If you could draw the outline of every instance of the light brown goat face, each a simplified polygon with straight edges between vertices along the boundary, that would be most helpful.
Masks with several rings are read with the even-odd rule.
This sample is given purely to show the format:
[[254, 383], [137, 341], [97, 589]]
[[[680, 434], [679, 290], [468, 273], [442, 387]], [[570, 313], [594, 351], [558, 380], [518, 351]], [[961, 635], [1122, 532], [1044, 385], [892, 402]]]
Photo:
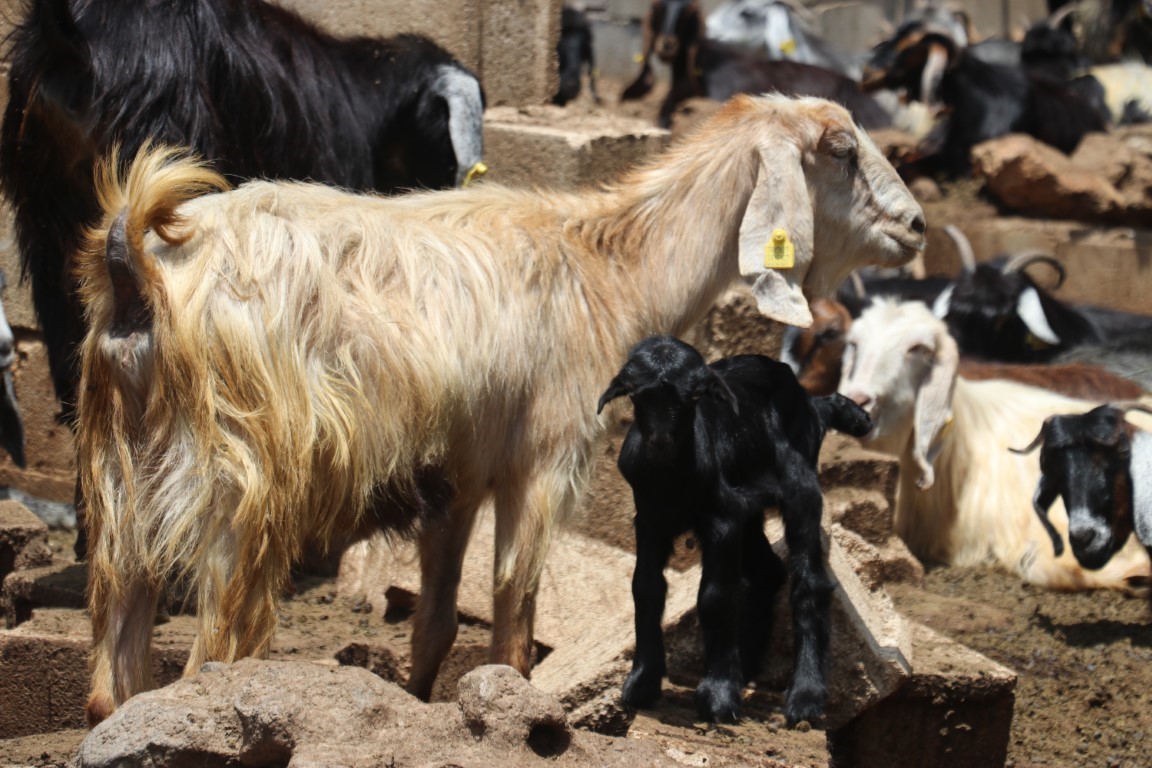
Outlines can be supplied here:
[[924, 214], [897, 174], [863, 130], [857, 128], [845, 108], [823, 99], [772, 96], [759, 99], [733, 98], [728, 114], [743, 112], [749, 119], [758, 162], [756, 182], [740, 228], [740, 274], [754, 278], [753, 292], [763, 313], [789, 324], [805, 328], [813, 322], [806, 303], [817, 298], [830, 298], [853, 270], [869, 265], [896, 266], [909, 262], [924, 246]]
[[828, 105], [803, 159], [814, 208], [822, 212], [814, 231], [814, 267], [805, 281], [806, 292], [810, 297], [831, 295], [854, 268], [861, 262], [884, 266], [898, 266], [906, 263], [924, 248], [925, 219], [921, 208], [890, 164], [863, 130], [853, 124], [846, 110]]

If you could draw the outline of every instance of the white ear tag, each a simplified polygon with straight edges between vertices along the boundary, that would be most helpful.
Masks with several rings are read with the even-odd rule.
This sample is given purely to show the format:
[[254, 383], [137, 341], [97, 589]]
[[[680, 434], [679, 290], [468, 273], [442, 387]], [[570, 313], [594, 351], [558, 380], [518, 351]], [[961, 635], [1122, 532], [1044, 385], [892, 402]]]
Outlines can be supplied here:
[[950, 300], [954, 289], [954, 285], [949, 285], [937, 297], [932, 306], [932, 315], [938, 319], [945, 319], [950, 309]]

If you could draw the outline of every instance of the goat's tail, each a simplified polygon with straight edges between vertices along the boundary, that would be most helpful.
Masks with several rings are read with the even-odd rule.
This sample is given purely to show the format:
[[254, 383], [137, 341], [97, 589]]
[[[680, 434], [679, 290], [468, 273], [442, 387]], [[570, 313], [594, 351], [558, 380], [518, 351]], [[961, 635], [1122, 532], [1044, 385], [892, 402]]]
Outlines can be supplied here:
[[107, 296], [110, 288], [109, 282], [114, 262], [120, 262], [138, 283], [148, 283], [154, 269], [145, 257], [144, 235], [149, 228], [170, 245], [181, 245], [194, 234], [195, 228], [178, 209], [189, 200], [214, 191], [227, 190], [230, 186], [223, 176], [184, 150], [144, 143], [125, 174], [116, 147], [96, 168], [94, 182], [98, 200], [102, 210], [102, 221], [86, 233], [85, 245], [77, 256], [76, 275], [79, 280], [81, 300], [89, 311], [99, 296]]
[[813, 403], [825, 432], [830, 428], [854, 437], [861, 438], [867, 435], [871, 430], [873, 426], [869, 416], [858, 404], [841, 394], [835, 393], [827, 396], [813, 398]]

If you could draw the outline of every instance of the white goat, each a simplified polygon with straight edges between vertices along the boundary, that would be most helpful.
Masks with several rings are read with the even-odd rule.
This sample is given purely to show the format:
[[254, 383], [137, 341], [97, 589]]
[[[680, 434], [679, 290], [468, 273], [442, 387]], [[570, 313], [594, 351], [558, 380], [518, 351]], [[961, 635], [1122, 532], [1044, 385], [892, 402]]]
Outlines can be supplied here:
[[423, 586], [414, 628], [411, 691], [426, 698], [457, 631], [456, 596], [463, 557], [477, 510], [489, 497], [495, 501], [496, 549], [492, 659], [529, 673], [536, 589], [551, 536], [576, 505], [603, 425], [594, 411], [600, 391], [638, 340], [652, 333], [682, 334], [738, 275], [747, 275], [763, 312], [794, 325], [810, 322], [805, 295], [827, 295], [857, 266], [906, 263], [923, 245], [923, 213], [881, 154], [844, 109], [824, 100], [744, 97], [733, 100], [691, 138], [608, 190], [565, 193], [481, 187], [391, 199], [357, 196], [314, 185], [257, 182], [225, 194], [197, 196], [223, 181], [200, 166], [154, 151], [139, 158], [125, 182], [110, 171], [100, 185], [105, 216], [79, 260], [83, 299], [92, 328], [84, 344], [78, 439], [93, 542], [90, 603], [96, 643], [88, 717], [96, 722], [148, 683], [151, 608], [166, 577], [184, 570], [198, 586], [200, 630], [186, 669], [191, 674], [206, 660], [265, 654], [272, 640], [278, 592], [304, 543], [365, 535], [375, 527], [418, 530]]
[[[1057, 589], [1126, 588], [1131, 580], [1148, 579], [1149, 557], [1138, 544], [1124, 548], [1103, 570], [1083, 569], [1068, 552], [1056, 558], [1049, 536], [1032, 508], [1032, 497], [1041, 473], [1037, 459], [1009, 453], [1009, 448], [1023, 446], [1034, 437], [1047, 416], [1084, 412], [1098, 405], [1007, 381], [994, 380], [971, 382], [955, 377], [959, 358], [954, 340], [924, 304], [878, 299], [853, 325], [848, 335], [840, 391], [860, 404], [870, 414], [875, 428], [862, 442], [872, 449], [900, 456], [900, 475], [894, 524], [898, 534], [920, 559], [958, 565], [996, 563], [1037, 585]], [[1052, 509], [1051, 522], [1066, 536], [1069, 521], [1060, 502]]]

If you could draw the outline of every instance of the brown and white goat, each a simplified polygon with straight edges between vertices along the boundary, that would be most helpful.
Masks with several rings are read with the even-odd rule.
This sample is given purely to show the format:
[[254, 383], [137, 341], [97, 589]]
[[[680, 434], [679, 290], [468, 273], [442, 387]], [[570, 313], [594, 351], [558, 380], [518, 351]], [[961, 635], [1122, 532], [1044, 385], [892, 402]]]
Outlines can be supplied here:
[[[536, 590], [550, 539], [577, 504], [603, 424], [595, 412], [597, 397], [635, 343], [651, 333], [681, 334], [741, 274], [751, 279], [762, 312], [788, 323], [810, 322], [806, 296], [828, 295], [851, 270], [866, 263], [903, 264], [923, 246], [923, 213], [881, 154], [842, 108], [825, 101], [741, 97], [721, 109], [697, 134], [608, 189], [568, 193], [489, 186], [385, 200], [307, 184], [253, 182], [225, 194], [199, 196], [223, 184], [216, 175], [161, 150], [142, 154], [124, 181], [109, 171], [100, 184], [105, 215], [80, 260], [83, 300], [92, 329], [84, 342], [78, 437], [93, 540], [90, 603], [96, 643], [88, 720], [97, 721], [148, 684], [150, 624], [158, 591], [173, 574], [189, 574], [198, 590], [199, 632], [185, 672], [194, 673], [203, 662], [268, 653], [276, 623], [277, 593], [305, 543], [339, 543], [379, 528], [418, 531], [423, 587], [415, 620], [410, 691], [425, 698], [457, 632], [456, 596], [463, 556], [478, 507], [492, 498], [497, 516], [492, 659], [529, 673]], [[795, 253], [791, 269], [766, 268], [766, 247], [778, 231]]]
[[[956, 376], [959, 359], [955, 343], [944, 324], [921, 302], [898, 303], [880, 298], [856, 321], [849, 332], [840, 392], [861, 404], [873, 420], [874, 430], [861, 442], [873, 449], [900, 456], [900, 475], [894, 526], [915, 555], [925, 560], [958, 565], [997, 564], [1036, 585], [1057, 589], [1123, 588], [1148, 579], [1149, 557], [1139, 545], [1126, 547], [1103, 569], [1095, 571], [1082, 568], [1070, 554], [1054, 555], [1049, 535], [1032, 509], [1032, 497], [1041, 473], [1036, 459], [1010, 453], [1008, 448], [1026, 444], [1052, 414], [1086, 412], [1098, 403], [1073, 399], [1009, 381], [995, 380], [970, 382]], [[1052, 524], [1065, 535], [1069, 522], [1062, 506], [1055, 506], [1051, 514]]]

